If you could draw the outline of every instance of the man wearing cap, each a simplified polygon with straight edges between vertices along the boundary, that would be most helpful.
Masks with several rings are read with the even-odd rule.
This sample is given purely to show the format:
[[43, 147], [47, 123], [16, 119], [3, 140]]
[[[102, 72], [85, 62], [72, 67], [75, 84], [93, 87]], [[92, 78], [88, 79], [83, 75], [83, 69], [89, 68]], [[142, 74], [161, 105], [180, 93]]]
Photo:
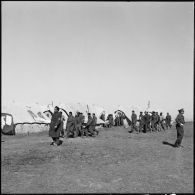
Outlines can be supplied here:
[[175, 144], [175, 147], [181, 147], [181, 143], [183, 138], [184, 133], [184, 129], [183, 127], [185, 123], [184, 116], [184, 110], [183, 108], [179, 110], [178, 109], [179, 113], [176, 118], [175, 121], [176, 121], [177, 137]]
[[59, 112], [59, 107], [55, 106], [53, 115], [52, 115], [49, 131], [49, 136], [52, 137], [53, 141], [51, 144], [52, 145], [60, 145], [60, 140], [59, 140], [61, 128], [61, 120], [62, 114], [63, 113]]

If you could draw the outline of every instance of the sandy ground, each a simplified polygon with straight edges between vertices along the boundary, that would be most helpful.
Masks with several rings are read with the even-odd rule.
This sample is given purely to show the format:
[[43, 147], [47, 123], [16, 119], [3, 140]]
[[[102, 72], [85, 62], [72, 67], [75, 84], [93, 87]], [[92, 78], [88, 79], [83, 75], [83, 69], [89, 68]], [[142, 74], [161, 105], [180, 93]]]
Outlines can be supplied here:
[[47, 132], [37, 134], [10, 136], [2, 136], [1, 149], [1, 192], [4, 193], [104, 193], [169, 193], [173, 192], [178, 193], [193, 193], [193, 187], [193, 123], [187, 123], [185, 126], [185, 135], [182, 144], [184, 147], [179, 149], [163, 143], [163, 141], [173, 144], [176, 138], [176, 128], [156, 133], [139, 134], [133, 133], [128, 133], [128, 129], [114, 127], [109, 129], [101, 129], [99, 135], [94, 138], [74, 138], [64, 139], [62, 145], [58, 147], [50, 146], [51, 140], [48, 136]]

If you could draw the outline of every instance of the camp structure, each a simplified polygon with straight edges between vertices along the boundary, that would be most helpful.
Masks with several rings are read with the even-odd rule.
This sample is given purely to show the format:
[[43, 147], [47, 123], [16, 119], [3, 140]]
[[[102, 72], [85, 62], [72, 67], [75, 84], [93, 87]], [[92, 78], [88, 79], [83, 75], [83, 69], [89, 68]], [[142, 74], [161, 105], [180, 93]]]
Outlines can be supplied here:
[[21, 133], [27, 133], [38, 132], [46, 130], [48, 130], [48, 125], [50, 122], [50, 118], [45, 115], [42, 111], [42, 110], [38, 104], [33, 104], [29, 105], [20, 103], [10, 102], [12, 103], [6, 103], [8, 104], [2, 106], [1, 115], [1, 130], [2, 134], [11, 135], [13, 135]]

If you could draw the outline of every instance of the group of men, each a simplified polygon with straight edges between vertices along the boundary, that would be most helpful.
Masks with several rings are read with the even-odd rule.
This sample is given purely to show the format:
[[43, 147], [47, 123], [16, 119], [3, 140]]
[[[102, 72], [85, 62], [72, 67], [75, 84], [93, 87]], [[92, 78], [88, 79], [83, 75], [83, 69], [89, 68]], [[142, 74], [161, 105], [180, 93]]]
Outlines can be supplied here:
[[149, 112], [145, 111], [143, 115], [143, 112], [140, 112], [139, 119], [137, 116], [134, 110], [132, 111], [131, 120], [131, 132], [135, 131], [134, 130], [138, 132], [142, 132], [145, 133], [149, 131], [150, 132], [154, 131], [155, 132], [163, 130], [170, 128], [171, 128], [171, 116], [168, 112], [165, 118], [164, 117], [161, 111], [160, 115], [159, 116], [158, 112], [152, 111], [154, 112]]
[[[95, 128], [97, 124], [97, 118], [94, 112], [92, 118], [91, 113], [88, 113], [88, 118], [87, 123], [84, 123], [85, 119], [84, 115], [78, 111], [74, 117], [71, 112], [69, 112], [65, 132], [63, 126], [64, 119], [61, 112], [59, 112], [59, 107], [56, 106], [52, 115], [49, 132], [49, 136], [52, 137], [53, 141], [50, 145], [61, 145], [62, 141], [59, 139], [61, 135], [63, 138], [66, 130], [66, 137], [79, 137], [77, 136], [85, 137], [98, 135], [99, 131]], [[123, 125], [123, 119], [127, 118], [131, 125], [131, 132], [135, 131], [142, 132], [146, 133], [148, 131], [152, 132], [153, 131], [160, 131], [163, 129], [167, 128], [167, 129], [172, 127], [171, 122], [171, 116], [168, 112], [165, 119], [161, 111], [160, 116], [156, 111], [150, 112], [145, 111], [143, 116], [143, 112], [140, 112], [139, 119], [137, 116], [133, 109], [130, 121], [123, 112], [123, 114], [116, 115], [115, 120], [112, 114], [108, 115], [107, 120], [110, 128], [112, 125], [118, 126]], [[180, 147], [183, 137], [184, 133], [183, 126], [185, 122], [183, 114], [184, 114], [184, 109], [180, 109], [175, 121], [176, 123], [177, 135], [177, 139], [175, 143], [175, 147]]]
[[73, 116], [72, 112], [69, 112], [65, 130], [63, 127], [64, 125], [64, 118], [62, 114], [63, 113], [59, 111], [59, 107], [56, 106], [54, 109], [54, 113], [52, 115], [49, 132], [49, 136], [53, 139], [53, 143], [52, 141], [51, 145], [59, 145], [63, 142], [58, 138], [63, 137], [75, 137], [73, 138], [80, 136], [83, 138], [84, 136], [88, 137], [89, 136], [95, 136], [95, 134], [98, 135], [99, 131], [95, 128], [97, 123], [97, 118], [94, 112], [92, 118], [91, 113], [88, 113], [88, 118], [87, 123], [84, 123], [85, 119], [84, 115], [82, 113], [78, 112], [77, 112], [75, 116]]

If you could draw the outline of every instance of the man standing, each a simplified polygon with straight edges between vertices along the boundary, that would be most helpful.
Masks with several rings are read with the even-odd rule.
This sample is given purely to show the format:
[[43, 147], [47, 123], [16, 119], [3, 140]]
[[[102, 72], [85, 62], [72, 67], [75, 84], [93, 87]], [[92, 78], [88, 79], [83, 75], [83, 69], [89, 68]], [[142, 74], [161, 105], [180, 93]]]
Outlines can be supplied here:
[[81, 127], [82, 123], [80, 116], [80, 114], [78, 111], [77, 114], [75, 116], [75, 126], [74, 137], [77, 137], [81, 131]]
[[75, 118], [72, 114], [72, 112], [69, 112], [69, 116], [68, 117], [66, 126], [67, 136], [68, 138], [70, 135], [74, 135], [75, 125]]
[[132, 124], [131, 123], [132, 127], [131, 125], [131, 131], [134, 132], [132, 131], [136, 130], [137, 114], [136, 116], [134, 109], [132, 112], [131, 118]]
[[51, 144], [52, 145], [58, 145], [56, 146], [60, 145], [60, 140], [59, 140], [61, 129], [61, 118], [62, 113], [59, 112], [59, 107], [55, 106], [53, 115], [52, 116], [50, 126], [49, 132], [49, 136], [52, 137], [53, 141]]
[[165, 130], [164, 123], [164, 117], [161, 111], [160, 116], [160, 125], [163, 130]]
[[176, 122], [177, 135], [177, 139], [175, 143], [175, 147], [181, 147], [181, 143], [183, 138], [184, 133], [184, 129], [183, 127], [185, 123], [184, 116], [184, 110], [183, 108], [179, 110], [178, 109], [179, 113], [176, 118], [175, 120]]
[[96, 128], [95, 129], [97, 122], [97, 118], [94, 112], [93, 114], [93, 119], [92, 117], [93, 121], [92, 123], [93, 129], [93, 131], [97, 133], [98, 136], [99, 132]]
[[156, 119], [155, 112], [153, 110], [151, 117], [151, 131], [155, 131], [155, 125]]
[[165, 120], [166, 120], [166, 126], [167, 130], [169, 126], [170, 129], [172, 125], [171, 124], [171, 114], [170, 116], [168, 112]]
[[142, 132], [143, 130], [144, 123], [144, 119], [143, 112], [140, 112], [139, 119], [139, 132]]
[[88, 119], [85, 129], [86, 127], [86, 131], [85, 132], [87, 137], [88, 137], [88, 133], [90, 133], [93, 137], [94, 135], [92, 122], [93, 122], [92, 116], [91, 118], [91, 113], [88, 113]]

